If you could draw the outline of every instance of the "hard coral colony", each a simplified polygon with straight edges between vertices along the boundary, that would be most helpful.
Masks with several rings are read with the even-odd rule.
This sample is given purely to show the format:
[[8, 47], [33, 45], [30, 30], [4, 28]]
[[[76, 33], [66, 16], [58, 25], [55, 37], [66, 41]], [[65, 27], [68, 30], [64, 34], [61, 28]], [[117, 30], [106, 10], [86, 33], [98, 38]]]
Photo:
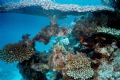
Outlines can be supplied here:
[[[49, 15], [50, 20], [51, 18], [51, 23], [47, 26], [46, 26], [31, 39], [28, 37], [31, 35], [27, 34], [22, 36], [22, 40], [20, 42], [12, 44], [7, 44], [4, 48], [0, 50], [0, 60], [10, 63], [14, 62], [18, 62], [18, 67], [21, 74], [25, 80], [120, 80], [120, 39], [119, 34], [120, 36], [120, 30], [114, 26], [110, 26], [112, 21], [117, 18], [119, 20], [120, 20], [120, 16], [118, 15], [119, 11], [113, 12], [107, 11], [97, 11], [103, 9], [107, 10], [111, 10], [113, 11], [113, 9], [108, 7], [102, 6], [104, 7], [88, 7], [90, 6], [84, 7], [78, 7], [75, 5], [71, 5], [67, 6], [67, 5], [54, 4], [48, 0], [43, 0], [44, 3], [39, 3], [39, 7], [41, 4], [42, 6], [45, 10], [54, 9], [65, 12], [73, 11], [80, 12], [92, 11], [96, 11], [97, 12], [91, 12], [85, 13], [81, 18], [81, 16], [75, 21], [75, 25], [72, 25], [72, 27], [60, 27], [56, 20], [58, 19], [58, 15]], [[56, 41], [53, 43], [53, 47], [47, 52], [38, 52], [35, 47], [36, 47], [36, 42], [42, 42], [46, 45], [49, 44], [52, 36], [54, 36]], [[11, 9], [10, 4], [6, 4], [9, 6], [4, 8], [8, 10], [10, 10]], [[44, 6], [46, 2], [49, 2], [49, 7], [46, 3], [47, 7]], [[21, 3], [20, 5], [16, 5], [18, 9], [21, 5], [25, 5]], [[58, 8], [57, 8], [53, 6], [58, 6]], [[86, 8], [90, 8], [88, 9], [86, 11]], [[65, 5], [65, 9], [63, 8]], [[38, 3], [34, 3], [37, 4], [38, 6]], [[73, 6], [73, 8], [70, 7]], [[119, 10], [119, 8], [116, 9]], [[29, 5], [31, 4], [30, 2]]]

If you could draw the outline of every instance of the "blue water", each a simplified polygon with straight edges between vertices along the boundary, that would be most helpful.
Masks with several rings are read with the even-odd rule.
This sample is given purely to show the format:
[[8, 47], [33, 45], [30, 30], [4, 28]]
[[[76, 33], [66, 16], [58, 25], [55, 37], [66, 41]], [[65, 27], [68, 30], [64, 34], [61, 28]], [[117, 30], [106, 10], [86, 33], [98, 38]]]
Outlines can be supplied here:
[[[0, 48], [1, 48], [5, 47], [3, 46], [9, 43], [13, 43], [18, 42], [21, 38], [22, 35], [27, 33], [31, 34], [31, 38], [32, 37], [37, 33], [44, 27], [49, 24], [49, 19], [47, 17], [39, 16], [28, 15], [24, 14], [14, 13], [0, 13]], [[18, 69], [16, 68], [16, 64], [8, 64], [4, 62], [0, 62], [0, 65], [3, 65], [1, 66], [0, 67], [0, 76], [4, 76], [2, 77], [0, 77], [0, 80], [19, 80], [21, 79], [21, 75], [19, 73]], [[39, 51], [46, 51], [51, 48], [50, 47], [54, 41], [54, 38], [52, 38], [50, 43], [47, 45], [42, 44], [44, 43], [36, 43], [36, 49]], [[62, 20], [59, 20], [58, 23], [62, 26], [66, 26], [71, 23], [74, 19], [74, 17], [72, 16], [67, 16], [69, 17]], [[6, 77], [5, 79], [3, 78]]]
[[[22, 35], [26, 33], [32, 34], [31, 35], [31, 37], [35, 35], [36, 33], [40, 31], [40, 29], [49, 23], [49, 21], [46, 17], [38, 16], [34, 16], [22, 14], [12, 13], [0, 13], [0, 41], [1, 45], [0, 43], [0, 48], [4, 47], [5, 44], [10, 43], [18, 42], [20, 40]], [[21, 75], [19, 73], [17, 67], [16, 69], [16, 64], [9, 64], [2, 62], [0, 64], [1, 65], [3, 66], [0, 66], [0, 76], [3, 76], [1, 77], [0, 78], [0, 80], [19, 80], [21, 79]], [[47, 21], [45, 22], [41, 21], [43, 20]], [[7, 78], [4, 78], [5, 77]]]
[[101, 0], [52, 0], [58, 3], [65, 4], [63, 3], [68, 4], [73, 4], [84, 5], [82, 6], [87, 5], [101, 5]]
[[[43, 16], [37, 16], [24, 14], [16, 13], [0, 13], [0, 48], [4, 47], [5, 44], [9, 43], [13, 43], [18, 42], [21, 38], [22, 35], [27, 33], [31, 34], [31, 38], [32, 37], [38, 32], [45, 26], [49, 24], [49, 19], [47, 17]], [[16, 66], [16, 63], [10, 64], [4, 62], [0, 62], [0, 80], [21, 80], [22, 78]], [[88, 5], [100, 5], [101, 3], [101, 1], [99, 0], [52, 0], [58, 3], [64, 4], [62, 3], [71, 4]], [[61, 25], [59, 26], [70, 26], [73, 21], [75, 17], [76, 16], [68, 16], [68, 17], [62, 20], [60, 20], [57, 22]], [[42, 43], [35, 43], [37, 44], [36, 49], [39, 51], [43, 51], [49, 49], [52, 44], [53, 43], [47, 44], [49, 45], [45, 45]], [[3, 0], [0, 0], [0, 4], [2, 4], [8, 1]], [[54, 43], [54, 38], [52, 39], [53, 41]]]

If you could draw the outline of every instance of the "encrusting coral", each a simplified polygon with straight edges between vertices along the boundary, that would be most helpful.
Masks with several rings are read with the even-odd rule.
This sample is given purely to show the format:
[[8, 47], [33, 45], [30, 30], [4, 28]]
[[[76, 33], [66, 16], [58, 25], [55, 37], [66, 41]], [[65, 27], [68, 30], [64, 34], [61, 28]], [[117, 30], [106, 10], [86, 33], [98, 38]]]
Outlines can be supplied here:
[[34, 49], [32, 47], [28, 46], [24, 43], [20, 42], [22, 43], [9, 44], [5, 46], [0, 54], [0, 59], [7, 62], [15, 62], [16, 61], [21, 62], [30, 58], [34, 53]]

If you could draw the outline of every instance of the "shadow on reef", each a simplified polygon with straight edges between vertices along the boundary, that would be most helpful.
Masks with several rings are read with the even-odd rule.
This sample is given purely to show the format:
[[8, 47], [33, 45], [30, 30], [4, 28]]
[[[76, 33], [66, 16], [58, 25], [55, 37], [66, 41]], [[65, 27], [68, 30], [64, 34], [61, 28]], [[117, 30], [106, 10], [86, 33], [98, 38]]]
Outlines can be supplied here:
[[[25, 80], [119, 80], [120, 78], [120, 29], [117, 27], [120, 26], [119, 21], [120, 17], [117, 12], [99, 11], [97, 12], [90, 12], [78, 17], [79, 18], [75, 20], [75, 24], [71, 27], [59, 27], [59, 26], [56, 21], [56, 17], [55, 15], [51, 17], [51, 21], [50, 25], [46, 26], [31, 39], [28, 37], [31, 35], [27, 34], [22, 36], [22, 40], [20, 42], [6, 45], [1, 51], [0, 49], [0, 60], [11, 63], [14, 62], [19, 62], [18, 64], [18, 68], [21, 74]], [[49, 53], [43, 52], [37, 52], [35, 48], [35, 42], [44, 42], [42, 43], [47, 44], [49, 43], [52, 36], [56, 36], [56, 41], [48, 52]]]

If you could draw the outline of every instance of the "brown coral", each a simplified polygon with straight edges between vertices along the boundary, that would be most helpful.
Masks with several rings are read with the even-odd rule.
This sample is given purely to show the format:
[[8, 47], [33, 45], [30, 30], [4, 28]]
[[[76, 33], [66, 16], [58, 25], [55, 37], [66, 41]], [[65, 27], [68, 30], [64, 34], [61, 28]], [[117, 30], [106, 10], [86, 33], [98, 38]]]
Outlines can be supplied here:
[[28, 46], [24, 43], [16, 43], [14, 44], [9, 44], [4, 47], [2, 52], [0, 54], [0, 59], [7, 62], [12, 62], [17, 61], [21, 62], [30, 58], [34, 53], [34, 52], [33, 48], [32, 48]]

